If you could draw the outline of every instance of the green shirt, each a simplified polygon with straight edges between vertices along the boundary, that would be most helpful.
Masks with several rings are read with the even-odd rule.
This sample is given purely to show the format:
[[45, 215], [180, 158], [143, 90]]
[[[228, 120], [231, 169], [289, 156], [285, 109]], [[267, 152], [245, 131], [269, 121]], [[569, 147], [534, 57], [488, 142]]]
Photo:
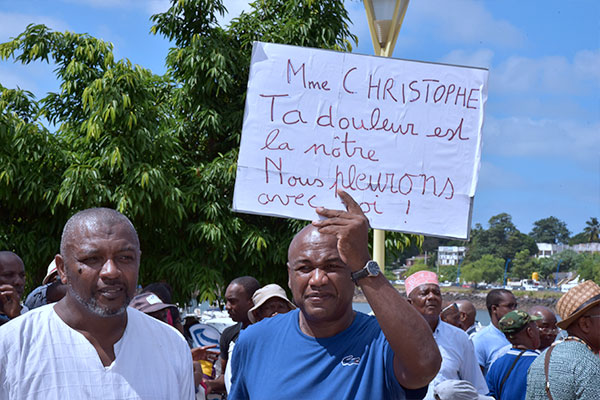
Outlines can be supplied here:
[[[598, 354], [594, 354], [585, 344], [574, 341], [565, 341], [556, 345], [551, 354], [549, 365], [549, 373], [550, 391], [554, 400], [596, 400], [600, 399], [600, 358]], [[528, 372], [526, 400], [548, 400], [545, 388], [544, 360], [548, 348], [531, 364]]]

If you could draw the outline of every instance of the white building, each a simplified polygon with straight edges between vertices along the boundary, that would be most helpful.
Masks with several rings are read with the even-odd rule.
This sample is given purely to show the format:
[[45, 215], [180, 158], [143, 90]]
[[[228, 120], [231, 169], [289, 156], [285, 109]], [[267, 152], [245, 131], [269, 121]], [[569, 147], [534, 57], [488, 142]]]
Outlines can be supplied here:
[[466, 247], [452, 246], [438, 246], [438, 255], [437, 262], [439, 266], [454, 266], [458, 265], [461, 260], [464, 259], [467, 248]]
[[571, 250], [577, 253], [600, 253], [600, 243], [586, 243], [574, 245], [572, 246], [568, 245], [545, 243], [536, 243], [538, 248], [538, 252], [536, 255], [537, 258], [548, 258], [556, 254], [566, 250]]

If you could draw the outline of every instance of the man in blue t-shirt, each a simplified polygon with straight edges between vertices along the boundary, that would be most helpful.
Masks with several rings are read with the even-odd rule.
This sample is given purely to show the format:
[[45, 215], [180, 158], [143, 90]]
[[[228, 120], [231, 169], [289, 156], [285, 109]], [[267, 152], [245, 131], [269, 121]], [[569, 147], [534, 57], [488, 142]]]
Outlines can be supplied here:
[[498, 322], [505, 314], [516, 309], [517, 305], [517, 301], [514, 295], [509, 290], [503, 289], [493, 289], [486, 295], [486, 305], [490, 318], [490, 324], [475, 334], [471, 339], [474, 345], [477, 358], [482, 371], [485, 376], [493, 362], [502, 355], [510, 347], [510, 343], [502, 332], [498, 328]]
[[536, 350], [540, 344], [540, 334], [535, 321], [542, 318], [537, 316], [531, 316], [526, 312], [517, 310], [509, 312], [499, 320], [499, 328], [510, 342], [512, 347], [507, 353], [497, 359], [489, 369], [486, 379], [490, 391], [488, 394], [499, 400], [525, 400], [527, 385], [527, 373], [530, 366], [540, 353]]
[[[316, 212], [325, 219], [314, 222], [300, 231], [291, 242], [288, 252], [288, 283], [298, 309], [260, 322], [250, 326], [240, 334], [231, 360], [233, 369], [232, 388], [229, 399], [365, 399], [410, 399], [423, 397], [428, 383], [434, 378], [440, 366], [441, 357], [431, 331], [425, 321], [379, 271], [377, 264], [370, 260], [367, 241], [369, 224], [359, 205], [344, 191], [338, 190], [339, 194], [348, 211], [317, 208]], [[352, 305], [355, 284], [361, 288], [377, 319], [354, 311]]]

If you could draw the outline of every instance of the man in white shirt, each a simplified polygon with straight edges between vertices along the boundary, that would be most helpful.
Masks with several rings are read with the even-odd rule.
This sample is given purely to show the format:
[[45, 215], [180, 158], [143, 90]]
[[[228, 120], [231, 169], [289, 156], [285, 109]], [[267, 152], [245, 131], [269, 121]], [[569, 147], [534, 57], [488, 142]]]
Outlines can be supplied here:
[[66, 296], [57, 303], [43, 306], [9, 322], [0, 328], [0, 395], [2, 399], [189, 399], [194, 398], [192, 357], [185, 339], [173, 328], [128, 306], [136, 287], [141, 254], [138, 236], [131, 222], [119, 212], [104, 208], [82, 210], [66, 222], [61, 241], [60, 254], [54, 257], [61, 280], [68, 288]]
[[463, 330], [441, 320], [440, 315], [442, 304], [442, 298], [437, 276], [433, 271], [419, 271], [406, 278], [405, 284], [408, 300], [412, 305], [425, 319], [433, 332], [433, 335], [442, 356], [442, 362], [440, 370], [434, 379], [429, 385], [425, 399], [434, 400], [434, 389], [437, 384], [447, 380], [465, 380], [471, 383], [480, 395], [484, 395], [488, 393], [488, 388], [477, 361], [473, 345], [468, 336]]

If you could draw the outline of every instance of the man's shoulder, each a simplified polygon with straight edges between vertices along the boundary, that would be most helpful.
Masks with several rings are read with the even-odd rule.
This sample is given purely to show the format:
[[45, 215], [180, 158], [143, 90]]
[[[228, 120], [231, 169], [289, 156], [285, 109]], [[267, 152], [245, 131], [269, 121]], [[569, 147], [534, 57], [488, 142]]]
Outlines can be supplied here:
[[261, 336], [272, 331], [280, 331], [282, 326], [290, 326], [297, 320], [299, 311], [300, 310], [296, 309], [283, 314], [278, 314], [272, 317], [264, 319], [247, 327], [243, 332], [244, 336], [256, 335]]
[[222, 335], [228, 336], [230, 335], [234, 335], [240, 331], [241, 329], [241, 323], [234, 323], [236, 324], [227, 327], [223, 330]]
[[3, 333], [9, 331], [7, 330], [13, 329], [20, 330], [23, 325], [34, 324], [40, 322], [49, 318], [54, 312], [53, 307], [54, 303], [35, 308], [17, 317], [12, 319], [8, 322], [2, 326]]

